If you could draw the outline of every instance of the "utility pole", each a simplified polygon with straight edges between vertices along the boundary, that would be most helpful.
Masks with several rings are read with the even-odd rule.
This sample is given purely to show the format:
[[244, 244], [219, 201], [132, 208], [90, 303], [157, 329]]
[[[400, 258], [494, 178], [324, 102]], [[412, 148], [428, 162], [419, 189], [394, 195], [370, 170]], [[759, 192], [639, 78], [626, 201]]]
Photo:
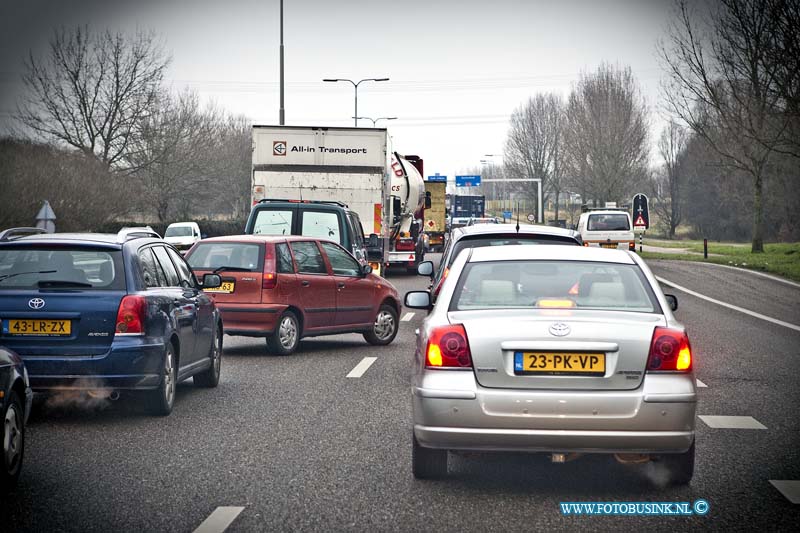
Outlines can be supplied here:
[[280, 97], [279, 120], [279, 125], [285, 125], [284, 91], [284, 44], [283, 21], [283, 0], [280, 0]]

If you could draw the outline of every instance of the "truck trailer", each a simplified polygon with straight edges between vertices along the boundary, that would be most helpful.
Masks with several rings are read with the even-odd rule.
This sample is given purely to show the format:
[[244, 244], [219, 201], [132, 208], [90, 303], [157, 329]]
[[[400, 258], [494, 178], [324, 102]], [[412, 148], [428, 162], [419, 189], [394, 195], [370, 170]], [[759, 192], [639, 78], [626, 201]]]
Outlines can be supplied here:
[[423, 258], [421, 223], [425, 202], [425, 187], [421, 170], [422, 160], [416, 156], [404, 156], [392, 151], [386, 128], [268, 126], [255, 125], [253, 129], [252, 205], [271, 199], [305, 202], [339, 202], [357, 214], [363, 228], [364, 256], [356, 258], [370, 263], [378, 273], [393, 264], [412, 270]]

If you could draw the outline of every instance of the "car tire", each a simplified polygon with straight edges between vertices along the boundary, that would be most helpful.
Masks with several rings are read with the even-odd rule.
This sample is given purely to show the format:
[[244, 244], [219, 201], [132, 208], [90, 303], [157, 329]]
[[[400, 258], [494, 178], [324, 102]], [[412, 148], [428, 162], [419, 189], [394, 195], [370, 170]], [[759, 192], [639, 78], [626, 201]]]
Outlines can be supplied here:
[[24, 440], [25, 436], [24, 415], [24, 406], [16, 392], [10, 391], [7, 405], [2, 414], [2, 446], [0, 450], [2, 454], [2, 470], [0, 470], [0, 493], [6, 493], [13, 489], [17, 484], [21, 471], [24, 454]]
[[421, 447], [415, 436], [412, 435], [412, 469], [414, 477], [418, 479], [435, 479], [445, 477], [447, 473], [447, 464], [448, 458], [446, 450], [433, 449]]
[[223, 336], [221, 328], [215, 333], [215, 337], [210, 350], [210, 355], [212, 362], [211, 366], [206, 370], [193, 376], [193, 381], [196, 386], [207, 388], [214, 388], [218, 386], [220, 378], [223, 340]]
[[271, 335], [267, 337], [266, 342], [268, 349], [271, 353], [279, 355], [290, 355], [296, 350], [299, 343], [301, 333], [298, 319], [294, 312], [290, 311], [285, 311], [281, 316], [278, 322], [275, 332]]
[[695, 461], [695, 443], [693, 442], [690, 448], [685, 453], [671, 454], [663, 454], [658, 458], [657, 463], [663, 466], [668, 476], [668, 483], [671, 485], [686, 485], [692, 480]]
[[174, 403], [176, 390], [176, 376], [177, 378], [175, 351], [172, 343], [168, 343], [165, 349], [164, 359], [162, 364], [161, 377], [158, 387], [151, 391], [145, 392], [145, 404], [147, 412], [154, 416], [168, 416], [172, 411]]
[[399, 328], [398, 315], [396, 310], [390, 305], [382, 303], [376, 315], [371, 329], [363, 334], [366, 341], [372, 345], [388, 345], [393, 341], [397, 334]]

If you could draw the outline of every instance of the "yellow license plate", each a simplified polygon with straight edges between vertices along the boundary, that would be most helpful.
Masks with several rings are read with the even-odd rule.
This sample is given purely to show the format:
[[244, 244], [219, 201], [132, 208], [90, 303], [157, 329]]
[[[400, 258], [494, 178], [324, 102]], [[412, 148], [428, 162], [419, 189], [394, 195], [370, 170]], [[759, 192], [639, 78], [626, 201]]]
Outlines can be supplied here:
[[48, 336], [67, 336], [71, 335], [71, 320], [56, 320], [44, 319], [40, 320], [24, 319], [11, 319], [3, 322], [3, 333], [10, 335], [25, 335]]
[[564, 353], [542, 352], [516, 352], [514, 364], [516, 374], [541, 373], [556, 373], [563, 374], [576, 373], [601, 375], [605, 373], [605, 353]]
[[235, 282], [226, 281], [219, 286], [221, 287], [204, 289], [205, 292], [222, 293], [233, 293], [235, 286]]
[[606, 248], [615, 249], [619, 246], [615, 243], [602, 243], [599, 245], [603, 248]]

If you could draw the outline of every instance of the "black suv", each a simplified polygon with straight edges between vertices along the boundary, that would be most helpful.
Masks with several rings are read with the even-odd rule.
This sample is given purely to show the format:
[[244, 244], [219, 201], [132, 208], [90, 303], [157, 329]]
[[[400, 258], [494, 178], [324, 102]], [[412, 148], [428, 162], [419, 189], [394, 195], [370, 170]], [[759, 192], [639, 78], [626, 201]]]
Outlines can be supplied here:
[[181, 255], [148, 228], [125, 228], [118, 234], [65, 233], [37, 234], [36, 228], [18, 228], [0, 232], [0, 343], [18, 353], [25, 363], [33, 391], [50, 392], [67, 389], [117, 397], [120, 391], [138, 391], [151, 414], [166, 415], [172, 411], [176, 384], [192, 376], [198, 386], [215, 387], [219, 381], [223, 333], [222, 320], [213, 300], [200, 289], [219, 287], [222, 279], [216, 274], [205, 275], [201, 285]]
[[364, 239], [363, 227], [358, 215], [344, 204], [337, 201], [322, 201], [263, 199], [253, 206], [246, 224], [245, 233], [267, 235], [300, 235], [328, 239], [336, 242], [352, 253], [355, 258], [364, 264], [367, 260], [367, 246]]

